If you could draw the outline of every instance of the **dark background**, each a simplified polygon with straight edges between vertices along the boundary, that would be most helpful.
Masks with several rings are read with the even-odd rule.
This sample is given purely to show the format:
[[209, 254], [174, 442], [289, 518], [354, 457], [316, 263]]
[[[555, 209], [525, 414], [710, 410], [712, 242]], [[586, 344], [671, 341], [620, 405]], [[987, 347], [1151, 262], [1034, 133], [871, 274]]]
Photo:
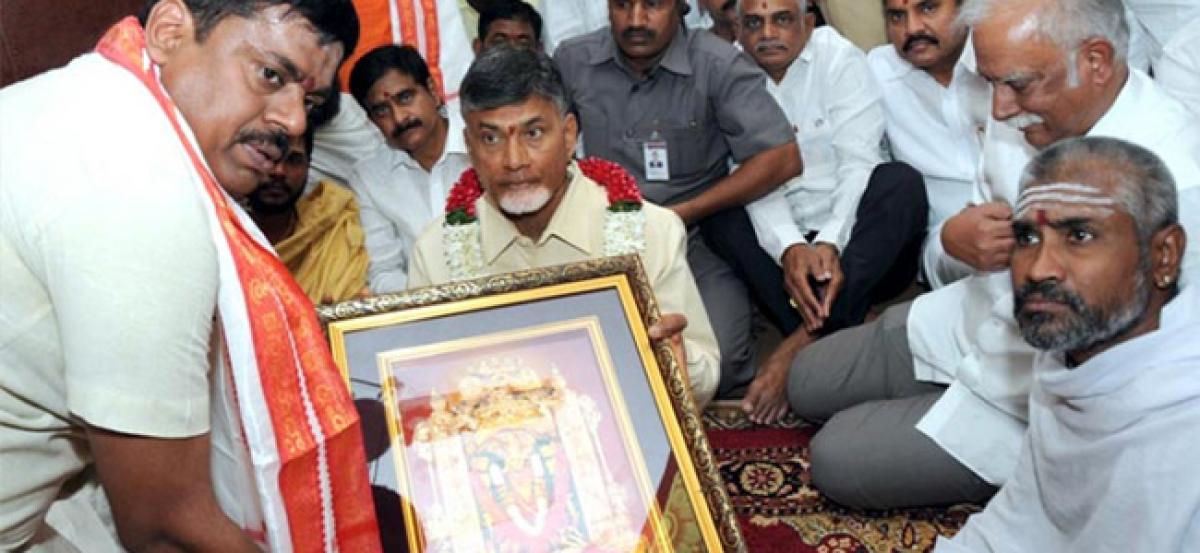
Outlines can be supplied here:
[[73, 58], [92, 49], [102, 34], [114, 23], [127, 15], [133, 15], [145, 4], [145, 0], [0, 0], [0, 87], [19, 81], [50, 69], [64, 65]]

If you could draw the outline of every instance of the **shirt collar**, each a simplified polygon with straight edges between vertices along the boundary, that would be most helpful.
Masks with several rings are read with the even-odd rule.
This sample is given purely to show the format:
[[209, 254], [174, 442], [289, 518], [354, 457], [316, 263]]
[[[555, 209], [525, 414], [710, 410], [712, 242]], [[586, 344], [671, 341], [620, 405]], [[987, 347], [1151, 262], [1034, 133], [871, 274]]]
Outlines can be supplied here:
[[[674, 37], [668, 45], [664, 54], [656, 67], [661, 67], [680, 75], [691, 75], [693, 71], [688, 54], [688, 41], [692, 38], [687, 28], [681, 24]], [[610, 28], [604, 30], [604, 38], [599, 47], [593, 50], [588, 61], [594, 66], [610, 60], [619, 64], [622, 56], [619, 45], [613, 37]]]
[[[901, 78], [911, 73], [923, 70], [917, 68], [901, 56], [895, 49], [894, 45], [889, 43], [882, 46], [889, 49], [890, 55], [886, 56], [891, 78], [896, 79]], [[963, 49], [955, 67], [955, 74], [961, 68], [973, 74], [978, 74], [973, 46], [972, 33], [968, 32]]]
[[[446, 103], [445, 110], [447, 114], [447, 134], [443, 152], [434, 166], [441, 164], [449, 155], [467, 155], [464, 134], [465, 125], [462, 118], [457, 100]], [[423, 170], [415, 159], [408, 152], [387, 147], [393, 152], [393, 168], [403, 165], [411, 169]]]
[[[586, 257], [598, 256], [603, 247], [603, 232], [596, 232], [596, 228], [603, 228], [603, 213], [607, 204], [607, 196], [594, 181], [583, 174], [573, 162], [570, 168], [571, 177], [563, 197], [545, 230], [536, 243], [536, 247], [543, 247], [550, 239], [558, 239], [578, 250]], [[488, 201], [486, 195], [477, 200], [476, 207], [480, 217], [482, 256], [485, 264], [491, 265], [522, 236], [512, 222], [497, 208]]]
[[1139, 99], [1143, 96], [1144, 84], [1141, 79], [1145, 77], [1137, 70], [1130, 67], [1127, 78], [1114, 102], [1085, 135], [1090, 136], [1104, 135], [1109, 136], [1124, 136], [1128, 134], [1127, 128], [1138, 128], [1143, 122], [1136, 120], [1142, 112], [1138, 107]]

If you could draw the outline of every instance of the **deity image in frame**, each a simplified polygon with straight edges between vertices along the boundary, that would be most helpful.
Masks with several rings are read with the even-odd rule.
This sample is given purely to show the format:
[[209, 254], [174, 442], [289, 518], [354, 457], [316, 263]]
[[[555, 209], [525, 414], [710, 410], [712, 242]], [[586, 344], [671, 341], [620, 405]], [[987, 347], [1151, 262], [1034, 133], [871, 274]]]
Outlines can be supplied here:
[[[685, 371], [666, 344], [650, 342], [646, 329], [660, 318], [653, 291], [637, 256], [620, 256], [533, 269], [318, 306], [336, 363], [343, 372], [360, 414], [381, 539], [404, 551], [743, 551], [747, 549], [688, 386]], [[527, 535], [539, 536], [529, 547], [497, 547], [495, 537], [502, 535], [517, 544]], [[461, 510], [431, 503], [465, 497], [475, 509]], [[430, 537], [452, 535], [460, 544], [439, 545]], [[558, 541], [545, 540], [551, 527], [558, 530]], [[444, 493], [443, 484], [457, 486], [462, 492]], [[446, 531], [465, 523], [471, 532]]]
[[671, 551], [660, 513], [598, 320], [591, 317], [378, 354], [397, 472], [402, 475], [402, 492], [419, 523], [407, 530], [429, 551], [464, 552], [549, 551]]

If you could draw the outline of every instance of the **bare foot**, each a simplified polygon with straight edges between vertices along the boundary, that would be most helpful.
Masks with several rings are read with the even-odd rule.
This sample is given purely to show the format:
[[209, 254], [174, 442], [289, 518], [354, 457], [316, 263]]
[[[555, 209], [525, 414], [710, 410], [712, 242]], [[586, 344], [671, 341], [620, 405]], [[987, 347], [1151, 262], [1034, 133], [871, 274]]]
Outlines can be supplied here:
[[741, 406], [751, 421], [760, 424], [772, 424], [784, 416], [789, 409], [786, 397], [786, 385], [789, 369], [796, 354], [816, 338], [802, 327], [786, 338], [759, 368], [755, 377], [748, 389]]

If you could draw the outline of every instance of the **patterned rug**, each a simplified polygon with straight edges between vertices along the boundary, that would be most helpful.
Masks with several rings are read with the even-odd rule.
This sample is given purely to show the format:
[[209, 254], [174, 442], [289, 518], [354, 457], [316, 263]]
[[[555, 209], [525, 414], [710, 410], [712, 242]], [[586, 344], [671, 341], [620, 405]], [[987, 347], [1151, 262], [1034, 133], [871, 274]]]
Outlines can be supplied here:
[[711, 444], [750, 551], [754, 553], [789, 552], [851, 553], [922, 552], [931, 550], [938, 534], [953, 535], [978, 508], [969, 504], [947, 509], [909, 509], [881, 512], [863, 512], [841, 507], [825, 499], [811, 486], [807, 446], [816, 428], [793, 418], [769, 427], [754, 425], [734, 403], [717, 402], [706, 411], [704, 418]]

